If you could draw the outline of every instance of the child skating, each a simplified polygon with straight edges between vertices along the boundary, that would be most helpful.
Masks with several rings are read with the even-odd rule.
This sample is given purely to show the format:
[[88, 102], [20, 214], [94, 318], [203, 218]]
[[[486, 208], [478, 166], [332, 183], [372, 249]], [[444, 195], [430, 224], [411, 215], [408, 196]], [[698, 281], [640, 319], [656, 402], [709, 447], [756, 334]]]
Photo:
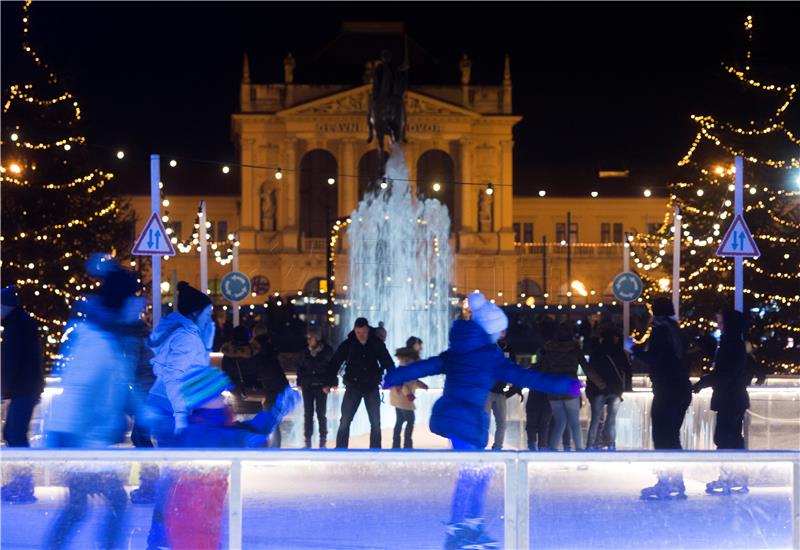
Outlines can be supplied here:
[[[398, 386], [408, 381], [436, 374], [445, 374], [444, 394], [434, 405], [430, 422], [430, 431], [449, 439], [454, 450], [483, 450], [488, 442], [489, 418], [484, 407], [489, 391], [497, 380], [549, 393], [566, 393], [576, 396], [580, 395], [581, 382], [568, 377], [544, 374], [523, 368], [506, 358], [496, 343], [508, 326], [508, 319], [499, 307], [487, 301], [483, 294], [475, 293], [468, 297], [471, 320], [455, 320], [449, 334], [449, 348], [438, 356], [387, 372], [384, 387]], [[498, 543], [484, 532], [483, 504], [492, 476], [492, 469], [464, 465], [460, 470], [453, 498], [445, 545], [446, 549], [483, 549], [498, 548]]]
[[[413, 380], [405, 383], [401, 386], [393, 387], [390, 393], [390, 404], [396, 409], [396, 423], [394, 428], [392, 449], [401, 449], [401, 435], [405, 424], [403, 448], [412, 449], [413, 445], [412, 437], [415, 420], [415, 390], [420, 389], [429, 389], [426, 384], [418, 380]], [[419, 360], [419, 353], [412, 347], [398, 348], [395, 354], [400, 368]]]

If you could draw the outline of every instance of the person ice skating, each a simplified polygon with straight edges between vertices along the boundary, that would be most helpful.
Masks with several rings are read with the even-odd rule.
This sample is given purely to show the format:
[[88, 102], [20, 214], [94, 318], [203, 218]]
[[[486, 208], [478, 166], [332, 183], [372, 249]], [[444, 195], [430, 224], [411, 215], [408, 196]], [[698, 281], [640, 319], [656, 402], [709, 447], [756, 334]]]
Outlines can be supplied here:
[[[719, 346], [716, 352], [712, 372], [702, 377], [693, 387], [695, 394], [709, 386], [713, 388], [710, 408], [717, 413], [714, 434], [714, 443], [718, 449], [745, 449], [745, 441], [743, 435], [743, 420], [750, 403], [747, 388], [752, 379], [752, 372], [748, 367], [747, 353], [744, 339], [748, 321], [743, 313], [732, 309], [726, 309], [717, 317], [721, 334]], [[732, 493], [747, 493], [747, 480], [742, 474], [737, 475], [724, 470], [719, 479], [707, 484], [706, 493], [728, 495]]]
[[[36, 323], [19, 305], [15, 286], [2, 288], [0, 299], [2, 306], [2, 342], [0, 349], [2, 368], [0, 379], [3, 400], [10, 400], [3, 429], [3, 438], [9, 447], [29, 447], [28, 433], [30, 421], [35, 407], [44, 388], [41, 348]], [[11, 479], [0, 491], [2, 502], [20, 504], [35, 502], [33, 479], [31, 467], [12, 467], [8, 473]]]
[[405, 347], [413, 349], [417, 354], [422, 359], [423, 346], [423, 342], [420, 338], [415, 336], [412, 336], [407, 339]]
[[[108, 258], [102, 273], [97, 274], [103, 279], [99, 292], [88, 299], [85, 321], [78, 323], [71, 337], [70, 355], [63, 373], [63, 392], [53, 399], [50, 415], [45, 427], [47, 446], [58, 448], [101, 448], [122, 442], [127, 428], [128, 403], [133, 395], [129, 390], [135, 383], [138, 344], [130, 327], [136, 323], [144, 308], [144, 300], [136, 296], [137, 284], [132, 274]], [[118, 471], [99, 468], [85, 469], [79, 466], [65, 474], [69, 492], [67, 502], [46, 536], [45, 546], [50, 549], [67, 547], [76, 527], [87, 515], [89, 494], [102, 494], [109, 505], [97, 541], [99, 548], [117, 548], [120, 542], [121, 526], [128, 499]]]
[[604, 409], [605, 413], [602, 436], [604, 445], [610, 450], [615, 450], [616, 422], [616, 414], [621, 403], [623, 393], [631, 389], [632, 370], [629, 360], [623, 349], [620, 335], [612, 329], [605, 329], [601, 334], [600, 343], [594, 346], [590, 359], [590, 366], [606, 385], [605, 389], [602, 389], [590, 379], [586, 386], [586, 394], [591, 406], [591, 419], [587, 439], [587, 449], [601, 448], [597, 445], [598, 434]]
[[328, 368], [334, 350], [322, 339], [322, 331], [317, 327], [310, 327], [307, 332], [307, 346], [297, 372], [297, 385], [302, 393], [304, 408], [304, 433], [305, 447], [310, 449], [313, 432], [314, 413], [316, 412], [319, 436], [319, 448], [325, 448], [327, 440], [327, 398], [332, 388], [336, 386], [338, 382], [336, 375]]
[[[658, 450], [665, 449], [673, 450], [681, 449], [680, 430], [687, 410], [691, 401], [691, 384], [689, 380], [688, 353], [688, 340], [673, 317], [675, 312], [671, 299], [664, 297], [657, 297], [652, 304], [651, 334], [644, 349], [633, 349], [634, 356], [647, 364], [653, 389], [653, 398], [651, 409], [652, 433], [654, 448]], [[681, 473], [664, 471], [658, 473], [658, 481], [656, 485], [642, 490], [641, 497], [645, 499], [685, 498], [685, 487]]]
[[[442, 397], [434, 404], [430, 422], [430, 431], [449, 439], [454, 450], [480, 450], [486, 447], [488, 440], [489, 418], [484, 407], [490, 389], [499, 379], [521, 387], [534, 388], [549, 392], [579, 395], [581, 384], [574, 378], [544, 374], [518, 366], [506, 358], [496, 343], [508, 326], [508, 319], [501, 310], [478, 293], [472, 293], [468, 299], [472, 320], [455, 320], [449, 332], [449, 348], [439, 355], [387, 373], [384, 387], [398, 386], [408, 381], [436, 374], [445, 374], [445, 384]], [[483, 505], [492, 475], [492, 469], [470, 466], [460, 470], [452, 502], [451, 516], [447, 529], [446, 548], [496, 548], [498, 543], [485, 533], [483, 525]]]
[[384, 343], [377, 337], [365, 318], [358, 318], [346, 340], [340, 344], [333, 356], [329, 368], [332, 373], [337, 373], [343, 362], [345, 366], [343, 378], [346, 389], [342, 402], [340, 425], [337, 433], [336, 448], [348, 448], [350, 425], [363, 398], [370, 423], [370, 448], [381, 448], [380, 405], [380, 384], [383, 373], [394, 368], [394, 364]]
[[[251, 420], [235, 423], [233, 410], [227, 406], [221, 393], [234, 387], [229, 377], [222, 371], [210, 366], [193, 366], [179, 378], [181, 398], [188, 412], [187, 426], [177, 434], [173, 442], [175, 447], [204, 448], [251, 448], [264, 446], [272, 432], [300, 400], [300, 395], [288, 386], [276, 396], [271, 407], [255, 415]], [[169, 489], [165, 509], [166, 545], [173, 550], [218, 550], [221, 540], [222, 518], [228, 485], [227, 468], [201, 467], [168, 472]]]
[[[412, 438], [415, 419], [415, 390], [420, 389], [428, 389], [427, 385], [419, 380], [412, 380], [390, 390], [390, 404], [396, 409], [396, 422], [394, 427], [392, 449], [401, 449], [401, 435], [405, 424], [403, 448], [413, 449], [413, 442]], [[419, 360], [419, 354], [414, 348], [406, 347], [397, 349], [395, 354], [401, 367], [405, 366]]]
[[[288, 381], [279, 359], [277, 350], [272, 342], [266, 325], [257, 322], [253, 327], [252, 343], [260, 348], [253, 360], [258, 371], [260, 383], [264, 390], [263, 408], [269, 408], [274, 404], [275, 400], [289, 385]], [[269, 446], [275, 448], [281, 448], [281, 430], [280, 426], [274, 430], [270, 439]]]
[[233, 328], [233, 336], [231, 341], [227, 342], [220, 347], [223, 355], [221, 366], [223, 371], [234, 381], [233, 402], [233, 409], [236, 414], [255, 414], [263, 410], [264, 389], [260, 377], [260, 368], [254, 359], [261, 349], [260, 345], [256, 342], [251, 342], [250, 332], [243, 324]]
[[[605, 389], [605, 383], [586, 362], [579, 343], [575, 340], [572, 325], [564, 321], [556, 330], [555, 339], [547, 342], [540, 352], [539, 362], [543, 373], [564, 375], [577, 380], [578, 376], [578, 367], [581, 366], [588, 377], [602, 389]], [[568, 426], [574, 445], [575, 451], [583, 448], [579, 413], [581, 397], [562, 392], [548, 394], [553, 417], [553, 421], [550, 430], [548, 446], [550, 450], [557, 450], [562, 441], [565, 430]], [[568, 450], [568, 446], [564, 443], [564, 450]]]
[[181, 280], [178, 284], [178, 311], [170, 313], [162, 319], [150, 336], [149, 343], [154, 352], [152, 363], [156, 379], [148, 398], [148, 405], [159, 420], [154, 427], [154, 435], [159, 446], [169, 446], [176, 433], [188, 425], [187, 420], [188, 413], [180, 395], [180, 386], [178, 379], [191, 365], [208, 364], [209, 354], [213, 344], [215, 325], [211, 318], [212, 306], [210, 297]]

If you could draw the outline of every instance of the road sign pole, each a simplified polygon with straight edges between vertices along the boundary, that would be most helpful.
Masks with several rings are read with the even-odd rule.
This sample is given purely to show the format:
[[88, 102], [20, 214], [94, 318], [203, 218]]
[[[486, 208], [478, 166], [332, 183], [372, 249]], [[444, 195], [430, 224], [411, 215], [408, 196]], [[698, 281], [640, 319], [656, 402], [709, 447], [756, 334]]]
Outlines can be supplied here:
[[[735, 209], [735, 216], [741, 216], [743, 213], [743, 193], [744, 165], [742, 156], [735, 156], [735, 201], [734, 205]], [[735, 302], [734, 306], [737, 311], [743, 312], [744, 308], [743, 303], [743, 289], [744, 285], [743, 276], [743, 256], [736, 256], [734, 260], [735, 298]]]
[[682, 216], [681, 216], [679, 207], [676, 203], [674, 207], [673, 227], [674, 231], [673, 244], [673, 261], [672, 284], [672, 298], [676, 321], [680, 320], [680, 274], [681, 230], [681, 224]]
[[[238, 236], [235, 233], [233, 243], [233, 253], [232, 272], [238, 272], [239, 268], [238, 248], [237, 244], [238, 240]], [[233, 302], [233, 326], [235, 327], [239, 326], [240, 320], [240, 309], [239, 302]]]
[[[152, 318], [152, 326], [154, 330], [160, 322], [161, 310], [161, 256], [157, 254], [151, 256], [152, 265], [151, 274]], [[160, 218], [160, 207], [161, 205], [159, 183], [160, 179], [160, 155], [156, 154], [151, 154], [150, 158], [151, 200], [151, 211]]]
[[200, 245], [200, 290], [204, 293], [208, 294], [208, 268], [207, 245], [207, 208], [206, 201], [201, 200], [199, 206], [199, 228], [198, 232]]
[[[623, 340], [628, 338], [630, 335], [630, 301], [623, 301]], [[627, 273], [629, 271], [630, 253], [630, 244], [626, 241], [623, 247], [623, 272]]]

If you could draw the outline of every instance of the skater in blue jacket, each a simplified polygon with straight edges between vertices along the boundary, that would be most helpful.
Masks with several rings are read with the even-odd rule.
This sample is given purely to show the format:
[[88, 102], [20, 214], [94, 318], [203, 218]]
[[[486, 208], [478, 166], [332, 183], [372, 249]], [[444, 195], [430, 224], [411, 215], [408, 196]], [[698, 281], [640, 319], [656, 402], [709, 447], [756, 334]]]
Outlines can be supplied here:
[[[438, 356], [411, 364], [403, 368], [387, 371], [384, 387], [398, 386], [405, 382], [436, 374], [444, 374], [446, 378], [442, 397], [434, 405], [430, 421], [430, 431], [449, 439], [454, 450], [483, 450], [488, 443], [489, 417], [484, 407], [490, 390], [498, 380], [549, 393], [568, 393], [576, 396], [580, 395], [581, 382], [565, 376], [549, 375], [521, 367], [507, 358], [496, 344], [508, 326], [508, 319], [501, 309], [488, 301], [482, 294], [474, 293], [468, 297], [471, 320], [455, 320], [449, 334], [449, 348]], [[461, 468], [453, 499], [445, 549], [469, 548], [473, 549], [496, 548], [498, 544], [483, 531], [483, 504], [491, 479], [492, 469], [471, 466]]]

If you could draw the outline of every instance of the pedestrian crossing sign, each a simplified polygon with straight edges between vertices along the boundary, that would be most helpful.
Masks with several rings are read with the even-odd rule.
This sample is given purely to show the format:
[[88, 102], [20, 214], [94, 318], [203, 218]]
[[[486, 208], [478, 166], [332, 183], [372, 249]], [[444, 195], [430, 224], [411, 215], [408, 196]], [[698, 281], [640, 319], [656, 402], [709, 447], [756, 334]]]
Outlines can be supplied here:
[[175, 256], [176, 252], [163, 224], [157, 212], [154, 212], [146, 224], [143, 230], [137, 239], [132, 251], [132, 255], [171, 256]]
[[722, 257], [752, 257], [756, 258], [760, 256], [760, 252], [753, 238], [751, 233], [742, 216], [738, 213], [735, 217], [724, 236], [718, 249], [716, 255]]

